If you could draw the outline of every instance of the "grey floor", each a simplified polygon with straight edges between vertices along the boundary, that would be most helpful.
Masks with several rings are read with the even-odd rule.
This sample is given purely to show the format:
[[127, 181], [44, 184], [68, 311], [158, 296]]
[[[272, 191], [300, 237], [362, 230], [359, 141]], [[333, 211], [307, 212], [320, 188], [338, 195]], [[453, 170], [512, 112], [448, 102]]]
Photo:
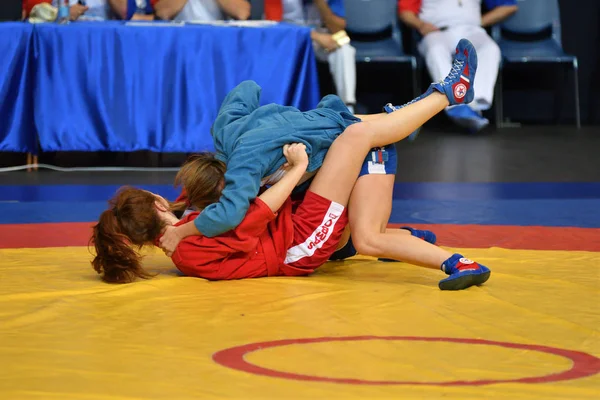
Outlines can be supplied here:
[[[399, 155], [398, 182], [591, 182], [600, 181], [600, 126], [586, 127], [579, 130], [569, 126], [530, 126], [498, 130], [490, 129], [479, 135], [442, 131], [439, 127], [423, 129], [417, 140], [411, 143], [404, 141], [397, 144]], [[152, 172], [61, 172], [41, 169], [36, 172], [17, 171], [0, 173], [0, 185], [50, 184], [171, 184], [175, 175], [174, 171]], [[63, 153], [41, 154], [40, 162], [64, 167], [91, 166], [177, 167], [185, 160], [186, 154], [157, 154], [144, 152], [133, 154], [94, 153]], [[0, 166], [24, 164], [25, 156], [21, 154], [0, 153]]]

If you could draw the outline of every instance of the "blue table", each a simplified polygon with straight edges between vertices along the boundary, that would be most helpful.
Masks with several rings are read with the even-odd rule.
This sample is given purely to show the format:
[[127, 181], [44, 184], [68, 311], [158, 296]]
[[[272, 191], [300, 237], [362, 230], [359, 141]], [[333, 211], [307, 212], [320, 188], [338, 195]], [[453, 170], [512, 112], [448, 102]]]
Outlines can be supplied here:
[[33, 122], [33, 99], [32, 92], [34, 83], [33, 69], [30, 60], [33, 56], [32, 44], [33, 26], [28, 24], [20, 23], [0, 23], [0, 151], [28, 152], [35, 148], [35, 128]]
[[122, 22], [87, 23], [65, 25], [43, 24], [35, 25], [33, 40], [35, 51], [35, 87], [32, 92], [34, 119], [42, 151], [126, 151], [149, 150], [160, 152], [193, 152], [213, 149], [210, 128], [223, 98], [237, 84], [246, 79], [256, 80], [263, 88], [262, 104], [274, 102], [306, 109], [315, 107], [319, 99], [318, 81], [309, 29], [286, 24], [264, 27], [244, 27], [197, 25], [176, 26], [167, 24], [127, 26]]

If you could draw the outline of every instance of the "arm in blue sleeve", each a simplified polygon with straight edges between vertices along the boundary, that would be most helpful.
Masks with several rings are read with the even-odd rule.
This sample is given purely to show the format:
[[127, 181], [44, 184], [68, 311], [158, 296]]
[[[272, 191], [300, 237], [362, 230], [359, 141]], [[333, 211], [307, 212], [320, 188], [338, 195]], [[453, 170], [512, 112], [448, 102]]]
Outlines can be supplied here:
[[219, 202], [212, 204], [204, 209], [194, 221], [196, 228], [204, 235], [208, 237], [214, 237], [237, 227], [245, 216], [250, 203], [258, 194], [264, 171], [264, 167], [259, 157], [249, 157], [247, 148], [243, 147], [238, 149], [230, 156], [225, 175], [225, 186], [222, 192]]
[[517, 5], [517, 0], [484, 0], [485, 5], [489, 11], [497, 7], [502, 6], [510, 6]]
[[481, 26], [485, 28], [490, 27], [499, 23], [505, 20], [516, 12], [517, 12], [518, 7], [515, 0], [487, 0], [485, 4], [488, 9], [488, 11], [482, 14], [481, 21]]
[[345, 18], [345, 13], [344, 0], [327, 0], [329, 7], [333, 13], [337, 16], [341, 18]]

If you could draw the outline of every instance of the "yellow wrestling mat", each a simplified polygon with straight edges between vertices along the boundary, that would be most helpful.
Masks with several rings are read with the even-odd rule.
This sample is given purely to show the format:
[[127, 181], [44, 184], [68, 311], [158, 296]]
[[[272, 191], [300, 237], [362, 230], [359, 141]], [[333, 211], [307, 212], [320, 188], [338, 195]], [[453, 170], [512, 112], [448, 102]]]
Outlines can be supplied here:
[[178, 276], [162, 253], [153, 251], [145, 260], [146, 265], [164, 272], [153, 280], [122, 286], [102, 284], [89, 264], [91, 257], [86, 247], [0, 250], [0, 400], [44, 399], [436, 399], [600, 399], [600, 253], [490, 249], [463, 250], [468, 255], [493, 269], [488, 284], [460, 292], [440, 292], [436, 286], [443, 273], [398, 263], [384, 263], [364, 258], [328, 264], [311, 277], [212, 282]]

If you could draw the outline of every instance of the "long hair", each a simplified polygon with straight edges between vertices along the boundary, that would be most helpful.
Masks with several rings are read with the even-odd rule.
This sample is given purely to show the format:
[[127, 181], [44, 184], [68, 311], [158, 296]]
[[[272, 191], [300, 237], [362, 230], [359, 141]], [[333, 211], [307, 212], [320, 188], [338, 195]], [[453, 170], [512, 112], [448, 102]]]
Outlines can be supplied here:
[[155, 208], [156, 197], [151, 193], [140, 189], [129, 187], [122, 187], [109, 202], [109, 209], [102, 213], [97, 224], [93, 228], [93, 234], [90, 240], [90, 245], [94, 245], [96, 254], [91, 265], [106, 283], [128, 283], [133, 281], [137, 278], [148, 279], [155, 276], [144, 270], [141, 265], [141, 256], [133, 247], [140, 249], [147, 244], [152, 244], [161, 233], [165, 225], [159, 216]]
[[226, 164], [215, 158], [214, 154], [210, 153], [200, 153], [190, 157], [183, 165], [177, 174], [175, 180], [176, 186], [182, 186], [186, 190], [188, 203], [200, 210], [213, 203], [219, 200], [224, 184], [224, 176], [226, 169]]

